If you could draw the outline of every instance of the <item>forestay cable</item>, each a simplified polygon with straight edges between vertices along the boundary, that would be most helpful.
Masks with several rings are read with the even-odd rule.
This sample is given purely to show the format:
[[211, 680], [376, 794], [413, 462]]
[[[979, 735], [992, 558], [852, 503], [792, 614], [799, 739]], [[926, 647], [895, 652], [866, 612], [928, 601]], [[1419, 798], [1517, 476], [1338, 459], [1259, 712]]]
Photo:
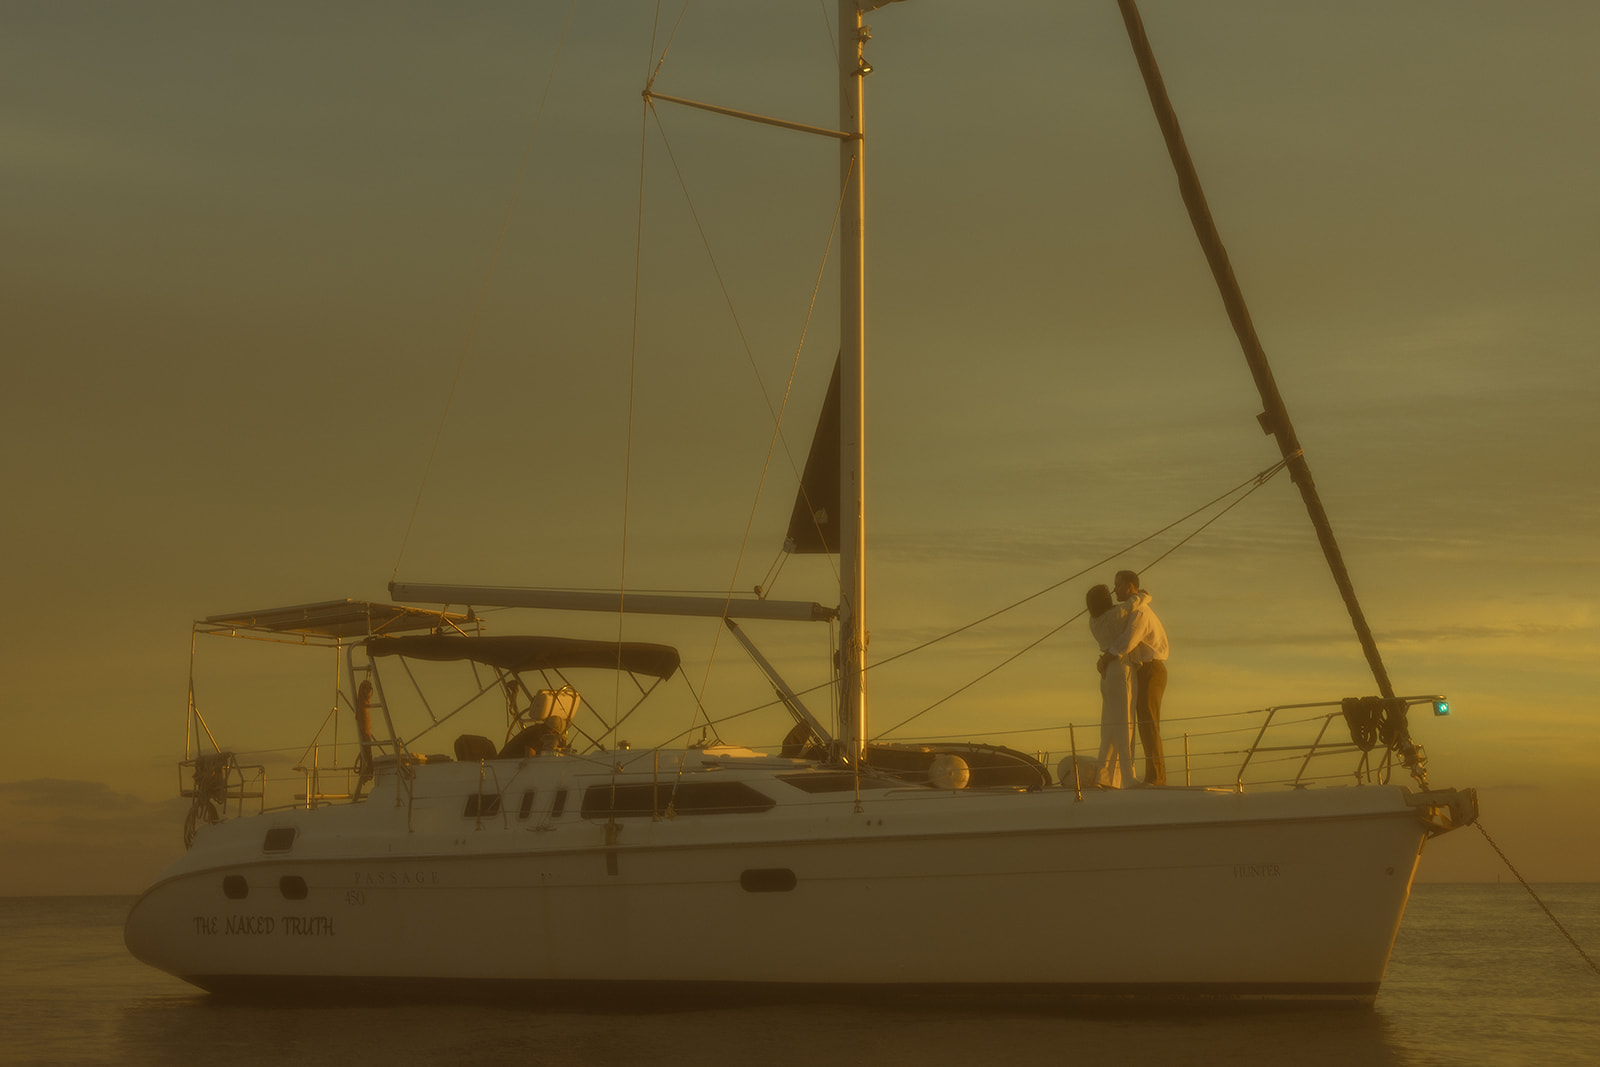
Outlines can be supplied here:
[[[1148, 570], [1213, 524], [1263, 486], [1287, 466], [1287, 460], [1281, 460], [1172, 522], [1084, 568], [1004, 607], [922, 643], [876, 661], [866, 669], [873, 670], [923, 650], [1007, 613], [1083, 576], [1208, 510], [1242, 490], [1248, 490], [1144, 567]], [[997, 671], [1081, 617], [1083, 612], [1079, 612], [964, 686], [907, 719], [875, 736], [874, 741], [895, 731]], [[759, 711], [783, 705], [780, 699], [707, 721], [714, 726]], [[833, 682], [825, 682], [800, 691], [801, 696], [832, 687]]]
[[[1261, 487], [1289, 463], [1286, 458], [1164, 527], [1084, 568], [1032, 594], [952, 631], [874, 663], [876, 667], [911, 654], [993, 619], [1083, 576], [1208, 509], [1248, 486], [1244, 493], [1141, 569], [1147, 571], [1217, 521]], [[872, 738], [878, 740], [900, 729], [992, 675], [1055, 635], [1083, 616], [1084, 608], [957, 689]]]

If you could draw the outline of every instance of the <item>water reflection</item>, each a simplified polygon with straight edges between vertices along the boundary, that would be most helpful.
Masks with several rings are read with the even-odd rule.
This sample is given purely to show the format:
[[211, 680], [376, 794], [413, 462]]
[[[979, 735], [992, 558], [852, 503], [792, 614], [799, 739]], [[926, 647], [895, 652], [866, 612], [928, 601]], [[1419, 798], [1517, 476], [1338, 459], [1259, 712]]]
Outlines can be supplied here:
[[194, 1062], [219, 1057], [238, 1062], [291, 1061], [309, 1067], [366, 1061], [460, 1063], [532, 1062], [553, 1067], [648, 1062], [665, 1066], [732, 1062], [813, 1067], [822, 1058], [834, 1063], [984, 1063], [1003, 1057], [1006, 1062], [1186, 1063], [1364, 1065], [1407, 1067], [1422, 1063], [1404, 1050], [1382, 1012], [1361, 1008], [1167, 1009], [1040, 1007], [1024, 1010], [942, 1005], [936, 1007], [823, 1004], [659, 1011], [589, 1011], [500, 1004], [313, 1007], [260, 1006], [183, 996], [144, 998], [124, 1007], [115, 1058], [128, 1063]]

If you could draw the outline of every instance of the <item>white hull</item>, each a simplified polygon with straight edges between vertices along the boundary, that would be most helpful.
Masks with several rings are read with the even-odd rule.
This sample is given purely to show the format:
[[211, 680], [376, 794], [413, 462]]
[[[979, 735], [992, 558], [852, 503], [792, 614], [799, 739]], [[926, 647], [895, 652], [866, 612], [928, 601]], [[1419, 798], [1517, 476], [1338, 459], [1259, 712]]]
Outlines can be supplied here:
[[[691, 995], [833, 989], [928, 990], [1371, 999], [1376, 995], [1425, 838], [1474, 816], [1472, 792], [1421, 794], [1375, 785], [1254, 793], [1164, 787], [1074, 795], [1073, 790], [938, 789], [915, 781], [962, 785], [981, 769], [931, 747], [917, 777], [866, 780], [813, 763], [724, 749], [634, 753], [601, 751], [636, 708], [609, 707], [575, 750], [562, 740], [580, 701], [564, 670], [628, 673], [642, 700], [683, 669], [676, 649], [662, 645], [482, 633], [476, 610], [493, 605], [717, 618], [751, 618], [831, 621], [837, 730], [824, 729], [748, 640], [743, 643], [800, 726], [779, 751], [825, 755], [840, 765], [873, 765], [866, 703], [864, 153], [865, 12], [884, 4], [839, 0], [837, 38], [840, 120], [832, 131], [654, 93], [643, 95], [839, 140], [840, 343], [835, 395], [798, 492], [788, 551], [838, 553], [836, 607], [739, 597], [390, 585], [400, 600], [476, 606], [462, 615], [340, 600], [208, 618], [195, 631], [343, 649], [348, 687], [334, 703], [353, 710], [365, 768], [377, 752], [389, 759], [366, 799], [318, 807], [318, 768], [352, 766], [319, 731], [304, 806], [201, 828], [191, 851], [136, 903], [127, 921], [126, 942], [138, 958], [208, 989], [353, 990], [377, 983], [666, 989]], [[1385, 700], [1358, 700], [1345, 709], [1351, 745], [1323, 741], [1341, 710], [1326, 710], [1314, 741], [1271, 750], [1304, 752], [1296, 784], [1314, 756], [1346, 751], [1365, 780], [1386, 779], [1396, 757], [1422, 783], [1422, 754], [1404, 727], [1411, 698], [1394, 698], [1259, 346], [1245, 345], [1267, 409], [1262, 418], [1306, 498]], [[196, 707], [191, 683], [184, 767], [193, 823], [265, 797], [265, 769], [222, 750]], [[471, 685], [447, 700], [425, 698], [410, 665], [403, 668], [429, 718], [398, 728], [379, 662], [470, 665]], [[408, 746], [481, 698], [507, 718], [456, 737], [455, 761], [417, 757]], [[1215, 241], [1206, 244], [1219, 279], [1232, 276]], [[1229, 317], [1248, 321], [1234, 292]]]
[[[708, 759], [683, 779], [741, 780], [779, 802], [765, 812], [624, 818], [582, 817], [583, 789], [614, 781], [586, 761], [547, 757], [523, 761], [503, 790], [505, 809], [489, 818], [463, 815], [464, 799], [481, 788], [475, 763], [416, 767], [415, 799], [397, 803], [392, 772], [365, 803], [233, 820], [202, 831], [192, 850], [132, 908], [125, 937], [139, 959], [209, 989], [358, 987], [372, 981], [670, 985], [678, 993], [841, 986], [1111, 994], [1161, 994], [1372, 999], [1381, 979], [1430, 822], [1404, 788], [1369, 786], [1254, 794], [1178, 789], [1074, 793], [1061, 787], [1029, 793], [883, 789], [855, 792], [804, 793], [775, 777], [809, 765], [781, 760]], [[265, 830], [291, 827], [297, 835], [286, 855], [263, 854]], [[564, 785], [573, 799], [559, 817], [550, 816], [551, 797]], [[248, 897], [229, 900], [223, 884], [230, 876], [248, 885]], [[304, 880], [305, 899], [286, 899], [284, 878]], [[517, 800], [529, 789], [538, 805], [522, 818]], [[632, 768], [617, 784], [652, 782]]]

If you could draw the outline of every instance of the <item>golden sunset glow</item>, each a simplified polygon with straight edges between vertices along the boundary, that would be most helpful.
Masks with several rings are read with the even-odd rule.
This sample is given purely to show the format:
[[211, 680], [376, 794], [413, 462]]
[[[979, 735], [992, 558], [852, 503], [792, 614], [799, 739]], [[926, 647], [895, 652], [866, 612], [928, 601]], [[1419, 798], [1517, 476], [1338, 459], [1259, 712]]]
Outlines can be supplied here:
[[[390, 578], [529, 586], [743, 591], [769, 581], [838, 341], [830, 240], [840, 181], [834, 143], [678, 108], [640, 117], [654, 4], [581, 5], [567, 30], [567, 4], [448, 7], [41, 5], [0, 15], [0, 328], [6, 590], [0, 697], [9, 738], [0, 756], [1, 895], [133, 892], [182, 848], [178, 783], [191, 621], [210, 614], [347, 597], [384, 601]], [[1600, 559], [1600, 207], [1596, 206], [1599, 11], [1589, 4], [1282, 5], [1145, 0], [1143, 15], [1221, 233], [1397, 690], [1450, 696], [1449, 718], [1412, 714], [1434, 784], [1479, 788], [1484, 826], [1532, 881], [1600, 881]], [[877, 662], [1077, 573], [1278, 461], [1256, 395], [1183, 207], [1115, 7], [1032, 0], [983, 8], [926, 0], [876, 12], [869, 91], [867, 291], [870, 657]], [[968, 683], [1082, 608], [1083, 590], [1124, 566], [1144, 571], [1173, 643], [1166, 721], [1376, 691], [1296, 493], [1283, 476], [1148, 571], [1179, 534], [1150, 542], [995, 623], [869, 674], [874, 723], [888, 727]], [[655, 83], [659, 91], [827, 126], [835, 113], [830, 26], [813, 4], [692, 6]], [[1093, 646], [1081, 622], [917, 720], [907, 737], [1048, 730], [1018, 745], [1064, 753], [1067, 724], [1099, 721]], [[300, 742], [327, 710], [324, 661], [295, 663], [311, 681], [266, 681], [271, 667], [218, 653], [206, 696]], [[660, 634], [630, 620], [629, 639], [674, 641], [704, 698], [731, 715], [772, 695], [712, 624]], [[1421, 881], [1493, 881], [1505, 868], [1475, 831], [1429, 843]], [[493, 615], [491, 629], [616, 637], [614, 618]], [[827, 557], [794, 557], [775, 580], [777, 597], [826, 599]], [[781, 711], [733, 721], [729, 740], [776, 747], [788, 725]], [[774, 639], [779, 652], [823, 658], [824, 638], [812, 632]], [[633, 733], [635, 749], [681, 732], [683, 716]], [[768, 446], [778, 408], [788, 452]]]

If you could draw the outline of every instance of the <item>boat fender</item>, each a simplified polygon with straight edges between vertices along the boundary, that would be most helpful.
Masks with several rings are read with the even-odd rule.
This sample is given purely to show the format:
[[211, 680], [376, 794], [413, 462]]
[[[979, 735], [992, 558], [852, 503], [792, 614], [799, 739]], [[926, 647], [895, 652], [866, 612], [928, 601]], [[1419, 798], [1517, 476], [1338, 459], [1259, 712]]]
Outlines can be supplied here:
[[928, 780], [930, 785], [940, 789], [958, 790], [967, 787], [971, 777], [970, 768], [966, 761], [960, 757], [949, 753], [942, 753], [935, 756], [928, 769]]

